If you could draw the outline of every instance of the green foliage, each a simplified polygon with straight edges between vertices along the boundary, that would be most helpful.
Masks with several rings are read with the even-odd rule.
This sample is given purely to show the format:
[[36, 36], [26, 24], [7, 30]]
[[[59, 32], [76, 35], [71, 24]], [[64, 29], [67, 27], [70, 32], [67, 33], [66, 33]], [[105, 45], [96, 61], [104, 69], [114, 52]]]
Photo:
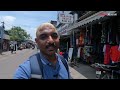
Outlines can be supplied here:
[[26, 34], [28, 33], [23, 29], [20, 27], [14, 27], [9, 30], [8, 31], [8, 32], [10, 36], [10, 40], [15, 41], [24, 41], [30, 39], [31, 39], [31, 38], [30, 34]]

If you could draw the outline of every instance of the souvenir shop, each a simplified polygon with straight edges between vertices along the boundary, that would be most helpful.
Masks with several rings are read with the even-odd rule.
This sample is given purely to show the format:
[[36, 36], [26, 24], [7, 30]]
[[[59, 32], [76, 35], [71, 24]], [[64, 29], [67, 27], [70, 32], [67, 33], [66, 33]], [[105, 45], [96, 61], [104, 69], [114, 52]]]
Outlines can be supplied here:
[[[110, 64], [112, 62], [116, 62], [120, 61], [120, 17], [116, 16], [117, 17], [107, 17], [107, 20], [105, 17], [98, 20], [93, 21], [90, 23], [81, 27], [79, 27], [79, 32], [78, 32], [77, 33], [76, 37], [76, 41], [78, 41], [78, 43], [76, 43], [77, 51], [77, 57], [81, 59], [80, 60], [86, 63], [90, 64], [97, 63], [95, 62], [99, 63]], [[79, 33], [79, 35], [77, 34]]]

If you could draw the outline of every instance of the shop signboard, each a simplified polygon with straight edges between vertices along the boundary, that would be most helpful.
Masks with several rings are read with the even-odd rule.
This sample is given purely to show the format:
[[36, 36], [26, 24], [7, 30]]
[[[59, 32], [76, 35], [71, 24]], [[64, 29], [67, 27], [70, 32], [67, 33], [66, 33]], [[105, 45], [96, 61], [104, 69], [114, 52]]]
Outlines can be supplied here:
[[66, 25], [62, 26], [58, 32], [60, 35], [67, 35], [67, 31], [66, 31], [68, 27], [68, 24], [64, 24]]
[[58, 17], [58, 21], [61, 23], [73, 23], [73, 15], [72, 14], [60, 13], [59, 13]]
[[73, 52], [73, 48], [69, 48], [68, 57], [69, 55], [68, 61], [71, 61]]

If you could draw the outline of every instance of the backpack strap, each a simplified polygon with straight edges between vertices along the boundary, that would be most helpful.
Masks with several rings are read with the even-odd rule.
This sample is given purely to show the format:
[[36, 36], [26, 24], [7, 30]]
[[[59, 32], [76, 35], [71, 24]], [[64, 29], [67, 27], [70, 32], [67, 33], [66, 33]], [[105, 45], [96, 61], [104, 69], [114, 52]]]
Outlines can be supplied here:
[[58, 55], [61, 59], [61, 60], [65, 67], [68, 73], [68, 78], [70, 78], [69, 69], [66, 59], [62, 56], [58, 54]]
[[41, 60], [40, 53], [38, 53], [30, 57], [30, 61], [31, 71], [31, 79], [42, 79], [44, 74], [43, 73], [43, 65]]

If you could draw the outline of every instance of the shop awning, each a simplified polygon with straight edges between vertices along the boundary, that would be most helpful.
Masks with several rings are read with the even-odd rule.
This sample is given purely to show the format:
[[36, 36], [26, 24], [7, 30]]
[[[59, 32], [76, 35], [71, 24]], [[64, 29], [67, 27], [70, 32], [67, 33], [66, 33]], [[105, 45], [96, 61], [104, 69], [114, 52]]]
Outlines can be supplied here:
[[115, 14], [117, 12], [115, 11], [101, 11], [92, 15], [87, 18], [86, 18], [83, 20], [76, 23], [69, 27], [68, 26], [68, 30], [67, 31], [71, 30], [80, 26], [84, 25], [93, 21], [98, 20], [103, 17], [108, 16], [110, 16], [111, 14], [111, 16]]

